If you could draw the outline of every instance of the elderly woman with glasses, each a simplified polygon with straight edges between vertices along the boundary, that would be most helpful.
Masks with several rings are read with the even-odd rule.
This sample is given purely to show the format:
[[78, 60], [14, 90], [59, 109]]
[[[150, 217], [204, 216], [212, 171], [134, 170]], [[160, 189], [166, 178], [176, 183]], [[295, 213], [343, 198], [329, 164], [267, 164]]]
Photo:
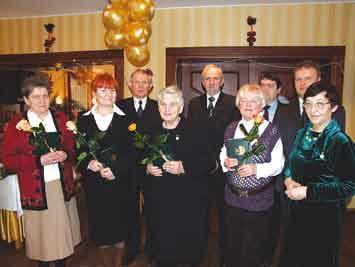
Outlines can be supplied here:
[[181, 90], [176, 87], [172, 86], [164, 89], [158, 94], [158, 104], [160, 115], [163, 121], [161, 127], [156, 131], [155, 136], [167, 134], [166, 149], [165, 154], [171, 157], [165, 157], [165, 162], [156, 162], [147, 165], [146, 170], [151, 180], [152, 186], [152, 206], [153, 252], [159, 267], [179, 266], [177, 264], [188, 264], [188, 266], [198, 266], [207, 245], [207, 218], [208, 192], [207, 175], [212, 162], [209, 158], [208, 146], [204, 136], [196, 125], [192, 125], [181, 116], [184, 102]]
[[[251, 267], [260, 266], [264, 259], [265, 251], [269, 245], [269, 234], [271, 230], [274, 185], [273, 181], [276, 175], [281, 173], [284, 163], [283, 148], [278, 129], [271, 123], [263, 119], [260, 115], [265, 105], [264, 93], [258, 84], [246, 84], [239, 89], [236, 98], [236, 104], [242, 116], [242, 120], [232, 122], [225, 131], [225, 142], [220, 155], [221, 165], [227, 176], [227, 182], [225, 188], [226, 218], [226, 230], [227, 242], [225, 246], [226, 267], [232, 267], [236, 266]], [[237, 148], [243, 156], [252, 149], [257, 149], [259, 146], [259, 154], [254, 150], [249, 158], [239, 157], [239, 162], [237, 156], [228, 152]], [[249, 139], [247, 145], [242, 145], [243, 150], [238, 146], [231, 148], [230, 144], [235, 140], [244, 140], [252, 136], [252, 131], [255, 138]], [[251, 147], [247, 151], [249, 144]]]
[[[27, 257], [38, 262], [38, 267], [48, 267], [52, 264], [56, 267], [66, 267], [66, 258], [74, 253], [74, 246], [81, 241], [79, 221], [73, 189], [73, 168], [75, 159], [74, 152], [74, 140], [72, 132], [66, 129], [67, 118], [63, 112], [55, 112], [49, 109], [52, 85], [49, 76], [43, 73], [37, 73], [25, 78], [21, 91], [28, 110], [15, 116], [9, 123], [5, 131], [2, 147], [2, 158], [6, 168], [17, 173], [21, 195], [21, 204], [24, 211], [24, 225], [26, 252]], [[39, 134], [34, 134], [34, 129], [41, 129]]]
[[331, 118], [338, 106], [337, 94], [334, 87], [322, 82], [316, 82], [309, 87], [304, 96], [304, 107], [310, 122], [304, 128], [299, 130], [295, 139], [293, 148], [284, 172], [285, 177], [286, 194], [289, 200], [290, 208], [281, 258], [280, 266], [295, 267], [301, 266], [306, 267], [310, 266], [334, 267], [339, 266], [339, 257], [341, 233], [346, 200], [355, 193], [355, 154], [352, 141], [341, 129], [337, 122]]

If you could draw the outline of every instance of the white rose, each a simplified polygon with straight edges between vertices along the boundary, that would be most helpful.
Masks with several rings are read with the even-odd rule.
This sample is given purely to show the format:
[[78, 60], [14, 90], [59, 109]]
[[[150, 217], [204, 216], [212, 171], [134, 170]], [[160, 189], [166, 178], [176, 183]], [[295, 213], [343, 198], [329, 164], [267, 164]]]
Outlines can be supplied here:
[[66, 128], [70, 131], [74, 132], [75, 134], [77, 133], [77, 129], [75, 123], [72, 121], [67, 121], [66, 124]]

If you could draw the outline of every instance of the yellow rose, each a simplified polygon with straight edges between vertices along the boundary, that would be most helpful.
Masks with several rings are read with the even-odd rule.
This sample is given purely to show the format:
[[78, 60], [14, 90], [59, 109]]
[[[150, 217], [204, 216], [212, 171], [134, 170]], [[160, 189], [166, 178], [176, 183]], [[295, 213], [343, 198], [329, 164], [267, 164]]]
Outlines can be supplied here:
[[16, 125], [16, 129], [21, 131], [30, 132], [31, 130], [31, 126], [27, 120], [23, 119], [21, 119]]
[[128, 130], [131, 132], [136, 131], [137, 127], [135, 123], [133, 123], [129, 125]]
[[255, 117], [254, 122], [258, 124], [261, 124], [264, 120], [263, 116], [258, 115], [258, 116]]
[[66, 124], [66, 128], [70, 131], [74, 132], [76, 135], [77, 129], [77, 128], [74, 122], [72, 121], [67, 121]]

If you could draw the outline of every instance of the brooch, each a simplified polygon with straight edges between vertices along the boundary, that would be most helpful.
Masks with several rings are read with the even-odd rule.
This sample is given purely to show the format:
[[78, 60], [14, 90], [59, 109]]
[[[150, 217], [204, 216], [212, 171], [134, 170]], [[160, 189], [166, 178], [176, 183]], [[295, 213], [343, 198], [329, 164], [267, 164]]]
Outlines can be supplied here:
[[176, 141], [179, 141], [180, 140], [180, 136], [177, 134], [175, 137]]

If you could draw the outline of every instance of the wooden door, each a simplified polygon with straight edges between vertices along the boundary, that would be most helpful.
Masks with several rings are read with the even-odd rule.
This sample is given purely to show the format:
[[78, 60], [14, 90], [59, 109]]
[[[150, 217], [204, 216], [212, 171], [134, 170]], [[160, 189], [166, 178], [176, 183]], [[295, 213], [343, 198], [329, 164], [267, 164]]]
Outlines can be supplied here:
[[214, 63], [220, 65], [225, 74], [225, 85], [223, 91], [229, 94], [235, 95], [239, 87], [245, 83], [257, 83], [263, 73], [268, 72], [276, 73], [280, 78], [283, 84], [281, 94], [290, 99], [295, 96], [295, 92], [293, 80], [293, 70], [297, 64], [305, 60], [311, 60], [318, 63], [321, 67], [322, 79], [327, 81], [336, 86], [340, 99], [342, 98], [343, 75], [345, 47], [337, 46], [332, 47], [207, 47], [185, 48], [167, 48], [166, 55], [166, 85], [177, 83], [182, 88], [187, 105], [191, 98], [202, 93], [201, 82], [201, 73], [203, 66], [209, 63]]
[[184, 114], [186, 115], [188, 111], [188, 105], [191, 99], [195, 97], [199, 96], [205, 93], [205, 92], [201, 84], [202, 82], [202, 78], [201, 73], [205, 65], [212, 63], [219, 65], [222, 69], [224, 73], [224, 83], [222, 91], [227, 94], [236, 95], [237, 89], [242, 85], [248, 82], [249, 79], [248, 74], [248, 62], [230, 62], [212, 61], [208, 62], [204, 61], [191, 61], [193, 62], [186, 61], [178, 64], [177, 69], [178, 70], [177, 75], [177, 84], [182, 90], [184, 98], [185, 104]]

